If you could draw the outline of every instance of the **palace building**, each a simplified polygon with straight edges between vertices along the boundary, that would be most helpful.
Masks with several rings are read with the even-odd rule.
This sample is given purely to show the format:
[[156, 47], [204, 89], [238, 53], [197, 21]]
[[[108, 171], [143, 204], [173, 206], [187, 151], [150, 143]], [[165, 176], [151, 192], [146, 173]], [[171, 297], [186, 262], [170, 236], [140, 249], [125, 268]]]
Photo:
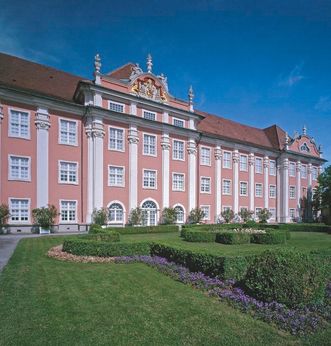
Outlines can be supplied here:
[[187, 101], [178, 99], [171, 94], [166, 75], [154, 73], [152, 58], [148, 55], [146, 72], [136, 64], [129, 63], [109, 73], [102, 73], [100, 57], [96, 55], [94, 63], [94, 80], [88, 80], [45, 66], [4, 54], [0, 54], [0, 201], [9, 205], [11, 213], [9, 223], [13, 233], [32, 230], [32, 209], [50, 204], [56, 206], [60, 214], [56, 222], [57, 230], [83, 230], [90, 223], [93, 210], [104, 207], [109, 209], [109, 223], [120, 226], [127, 224], [131, 209], [138, 207], [143, 209], [144, 225], [158, 224], [163, 207], [176, 207], [178, 223], [183, 223], [193, 208], [200, 207], [205, 213], [205, 223], [216, 223], [224, 209], [232, 209], [236, 215], [244, 208], [256, 212], [266, 207], [272, 213], [271, 222], [286, 222], [312, 218], [311, 198], [321, 167], [325, 161], [322, 157], [321, 148], [307, 132], [306, 128], [292, 137], [276, 125], [262, 129], [249, 126], [195, 109], [193, 89], [189, 88]]

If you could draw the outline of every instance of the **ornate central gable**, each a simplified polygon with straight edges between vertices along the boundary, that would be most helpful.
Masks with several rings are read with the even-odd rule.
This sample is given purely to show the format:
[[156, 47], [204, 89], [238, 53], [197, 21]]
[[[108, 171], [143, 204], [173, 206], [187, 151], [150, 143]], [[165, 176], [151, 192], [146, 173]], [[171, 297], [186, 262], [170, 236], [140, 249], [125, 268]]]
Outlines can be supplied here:
[[135, 93], [137, 97], [138, 96], [160, 102], [166, 102], [167, 100], [166, 94], [164, 89], [154, 78], [145, 75], [141, 78], [137, 78], [133, 83], [131, 88], [131, 92]]

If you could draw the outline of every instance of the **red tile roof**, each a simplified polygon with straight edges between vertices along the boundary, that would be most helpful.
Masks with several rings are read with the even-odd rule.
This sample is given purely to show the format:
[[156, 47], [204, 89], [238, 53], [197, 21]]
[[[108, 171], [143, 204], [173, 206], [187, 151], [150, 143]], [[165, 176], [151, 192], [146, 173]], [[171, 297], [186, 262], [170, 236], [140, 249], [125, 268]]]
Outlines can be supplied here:
[[275, 125], [265, 129], [261, 129], [241, 124], [237, 122], [201, 111], [196, 111], [194, 112], [205, 117], [198, 125], [198, 130], [205, 133], [221, 137], [225, 139], [236, 140], [242, 142], [278, 150], [283, 147], [279, 144], [283, 142], [282, 138], [284, 131]]
[[120, 67], [115, 70], [108, 73], [107, 75], [112, 78], [120, 80], [125, 79], [129, 79], [130, 76], [132, 71], [132, 67], [136, 65], [132, 63], [128, 63]]
[[78, 83], [83, 78], [46, 66], [2, 53], [0, 53], [0, 85], [2, 84], [8, 86], [33, 91], [69, 101], [73, 101], [73, 97]]

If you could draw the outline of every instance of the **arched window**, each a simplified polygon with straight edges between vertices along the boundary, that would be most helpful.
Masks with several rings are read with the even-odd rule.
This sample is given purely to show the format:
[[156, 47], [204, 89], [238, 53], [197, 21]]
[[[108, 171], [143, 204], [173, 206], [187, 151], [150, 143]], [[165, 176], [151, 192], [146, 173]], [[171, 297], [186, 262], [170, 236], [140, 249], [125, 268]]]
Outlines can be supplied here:
[[176, 222], [179, 223], [184, 223], [184, 211], [183, 207], [182, 207], [178, 205], [174, 208], [176, 212]]
[[142, 205], [142, 225], [145, 226], [153, 226], [157, 224], [157, 208], [156, 204], [152, 201], [145, 201]]
[[118, 203], [114, 203], [109, 206], [109, 221], [112, 223], [122, 223], [123, 221], [123, 207]]

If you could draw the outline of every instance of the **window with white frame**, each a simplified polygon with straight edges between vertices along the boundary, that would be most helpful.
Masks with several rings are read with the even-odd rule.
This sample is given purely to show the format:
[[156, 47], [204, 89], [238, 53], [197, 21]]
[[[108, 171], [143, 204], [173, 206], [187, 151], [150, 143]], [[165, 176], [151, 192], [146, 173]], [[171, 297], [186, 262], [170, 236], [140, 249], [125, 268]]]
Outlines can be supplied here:
[[270, 185], [269, 188], [269, 197], [272, 198], [276, 198], [276, 185]]
[[112, 150], [120, 151], [124, 151], [124, 129], [120, 129], [111, 127], [109, 127], [109, 149]]
[[270, 219], [275, 220], [276, 218], [276, 209], [274, 208], [270, 208], [269, 210], [271, 214], [271, 215]]
[[145, 188], [156, 189], [156, 171], [154, 170], [145, 170], [147, 169], [143, 170], [143, 187]]
[[269, 163], [269, 173], [271, 176], [275, 176], [276, 174], [276, 161], [274, 160], [270, 160]]
[[60, 203], [60, 208], [61, 222], [65, 222], [68, 223], [72, 222], [76, 222], [76, 215], [77, 211], [76, 210], [77, 206], [77, 202], [75, 201], [63, 201], [63, 199]]
[[60, 161], [59, 164], [59, 182], [62, 183], [74, 184], [78, 183], [78, 164], [74, 162]]
[[143, 149], [144, 156], [145, 155], [156, 156], [156, 137], [157, 136], [153, 135], [144, 134]]
[[229, 168], [230, 170], [231, 166], [231, 152], [225, 151], [223, 153], [223, 168]]
[[200, 192], [205, 193], [210, 193], [211, 189], [211, 178], [209, 177], [201, 177], [200, 180]]
[[30, 138], [30, 130], [29, 117], [29, 113], [27, 112], [20, 111], [14, 110], [10, 110], [9, 119], [9, 136], [14, 137], [23, 138], [27, 139]]
[[173, 191], [184, 191], [184, 174], [180, 173], [173, 173], [172, 188]]
[[210, 206], [203, 205], [202, 207], [201, 205], [201, 210], [203, 211], [204, 215], [203, 220], [210, 220]]
[[156, 119], [156, 113], [154, 112], [144, 110], [143, 113], [143, 117], [146, 119], [155, 121]]
[[123, 212], [123, 208], [121, 204], [117, 203], [113, 203], [109, 206], [108, 210], [109, 220], [110, 223], [123, 223], [123, 217], [124, 213]]
[[201, 165], [205, 165], [210, 166], [211, 164], [211, 149], [207, 147], [201, 147], [200, 152], [200, 161]]
[[142, 225], [145, 226], [153, 226], [157, 224], [157, 216], [158, 212], [156, 203], [148, 200], [143, 203], [141, 207], [142, 211]]
[[318, 168], [316, 167], [312, 167], [312, 178], [315, 182], [317, 180], [318, 176]]
[[176, 222], [179, 223], [184, 223], [184, 219], [185, 215], [184, 214], [184, 210], [182, 206], [178, 206], [177, 204], [174, 209], [176, 213]]
[[173, 118], [173, 124], [174, 126], [183, 128], [184, 126], [184, 120], [176, 118]]
[[75, 145], [77, 145], [77, 122], [75, 121], [60, 119], [60, 144]]
[[247, 171], [248, 169], [248, 156], [246, 155], [240, 155], [240, 171]]
[[12, 180], [16, 180], [29, 181], [30, 179], [30, 158], [26, 157], [22, 157], [10, 155], [9, 158], [9, 179]]
[[255, 172], [258, 173], [262, 173], [263, 171], [263, 162], [262, 158], [260, 158], [256, 157], [255, 160]]
[[289, 165], [289, 176], [294, 177], [296, 176], [296, 164], [294, 162], [290, 162]]
[[173, 142], [173, 159], [176, 160], [184, 160], [184, 143], [183, 141], [175, 140]]
[[293, 220], [295, 219], [295, 209], [294, 208], [290, 208], [289, 211], [289, 215], [292, 221]]
[[248, 194], [248, 183], [246, 182], [242, 182], [241, 180], [240, 185], [240, 196], [247, 196]]
[[263, 185], [260, 183], [256, 183], [255, 186], [255, 196], [258, 197], [262, 197], [263, 195]]
[[112, 101], [109, 101], [109, 110], [117, 112], [124, 113], [124, 104]]
[[109, 166], [109, 186], [122, 187], [124, 186], [124, 167], [118, 166]]
[[29, 221], [29, 212], [30, 214], [29, 208], [29, 204], [30, 204], [28, 199], [21, 199], [11, 198], [9, 204], [10, 214], [10, 218], [11, 222], [16, 223], [22, 222], [25, 223]]
[[303, 165], [302, 163], [301, 168], [301, 178], [306, 179], [307, 177], [307, 165]]
[[294, 186], [290, 186], [289, 189], [289, 195], [290, 199], [295, 199], [296, 195], [296, 187]]
[[223, 179], [223, 183], [222, 190], [223, 195], [231, 195], [231, 180], [227, 179]]

